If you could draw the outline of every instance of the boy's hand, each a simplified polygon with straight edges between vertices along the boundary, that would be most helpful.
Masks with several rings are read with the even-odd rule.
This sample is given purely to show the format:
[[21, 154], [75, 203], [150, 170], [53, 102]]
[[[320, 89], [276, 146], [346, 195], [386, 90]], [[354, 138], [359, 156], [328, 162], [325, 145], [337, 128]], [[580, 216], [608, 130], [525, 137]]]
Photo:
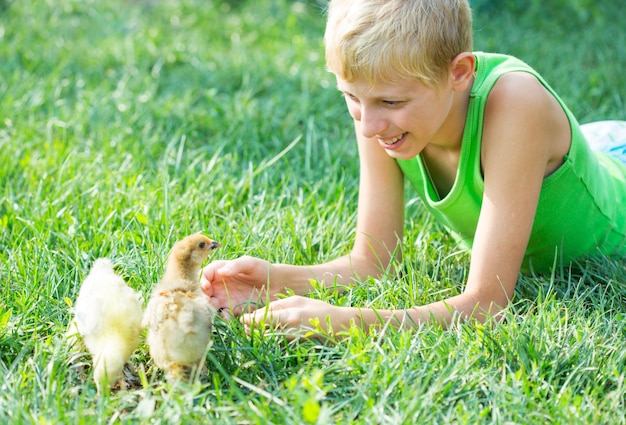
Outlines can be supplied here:
[[201, 287], [203, 291], [209, 298], [211, 304], [218, 309], [226, 309], [238, 316], [245, 311], [253, 310], [265, 304], [269, 281], [269, 262], [251, 256], [244, 256], [233, 260], [218, 260], [209, 264], [204, 268], [201, 278]]
[[[352, 321], [358, 314], [350, 308], [335, 306], [319, 300], [296, 295], [270, 302], [264, 307], [242, 315], [241, 320], [248, 329], [259, 326], [283, 332], [291, 339], [306, 336], [320, 337], [331, 335], [335, 332], [347, 329]], [[328, 327], [329, 321], [332, 328]]]

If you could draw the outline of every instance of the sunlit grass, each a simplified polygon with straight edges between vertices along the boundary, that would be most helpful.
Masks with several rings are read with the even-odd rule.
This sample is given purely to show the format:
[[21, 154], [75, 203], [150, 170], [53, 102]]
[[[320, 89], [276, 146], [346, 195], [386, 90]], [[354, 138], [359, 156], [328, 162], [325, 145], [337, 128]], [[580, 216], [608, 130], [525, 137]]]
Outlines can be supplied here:
[[[70, 362], [63, 336], [79, 286], [94, 258], [108, 255], [133, 288], [146, 295], [162, 271], [163, 260], [175, 239], [200, 230], [223, 243], [213, 258], [231, 258], [246, 254], [297, 264], [324, 261], [349, 252], [354, 230], [358, 165], [352, 127], [344, 105], [323, 65], [321, 2], [251, 1], [0, 1], [0, 320], [0, 423], [319, 423], [625, 423], [626, 409], [624, 330], [626, 274], [623, 262], [603, 260], [555, 270], [552, 275], [521, 276], [515, 298], [502, 323], [492, 326], [460, 325], [447, 331], [431, 325], [412, 333], [352, 329], [337, 343], [287, 342], [281, 335], [259, 332], [247, 335], [238, 322], [218, 321], [214, 344], [207, 356], [208, 372], [200, 384], [177, 391], [167, 387], [142, 345], [133, 358], [144, 388], [96, 397], [95, 384]], [[607, 118], [624, 119], [626, 42], [618, 4], [599, 2], [589, 9], [555, 0], [523, 9], [506, 2], [476, 2], [476, 48], [516, 54], [540, 71], [584, 122]], [[401, 276], [369, 280], [345, 293], [318, 290], [314, 295], [334, 303], [378, 308], [405, 307], [434, 301], [461, 292], [470, 259], [420, 207], [408, 190], [407, 223]], [[572, 30], [584, 27], [584, 36], [572, 40]]]

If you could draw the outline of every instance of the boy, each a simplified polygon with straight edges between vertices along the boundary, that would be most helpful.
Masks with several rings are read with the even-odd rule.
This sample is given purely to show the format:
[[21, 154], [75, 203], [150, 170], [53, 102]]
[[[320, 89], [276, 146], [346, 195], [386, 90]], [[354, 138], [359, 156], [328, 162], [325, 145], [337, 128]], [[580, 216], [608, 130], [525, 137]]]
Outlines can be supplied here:
[[[506, 307], [513, 294], [520, 270], [546, 271], [557, 261], [562, 264], [588, 255], [626, 255], [626, 166], [620, 160], [592, 151], [575, 118], [543, 79], [527, 65], [511, 57], [472, 52], [471, 11], [467, 0], [334, 0], [330, 3], [325, 38], [327, 65], [345, 99], [355, 127], [361, 168], [356, 237], [351, 254], [323, 264], [308, 266], [273, 264], [253, 257], [210, 263], [203, 272], [203, 289], [217, 308], [228, 307], [239, 315], [248, 301], [275, 300], [258, 310], [242, 315], [244, 323], [260, 322], [267, 312], [273, 325], [293, 330], [309, 327], [312, 319], [318, 319], [323, 327], [329, 318], [335, 331], [350, 326], [351, 321], [366, 326], [390, 320], [397, 326], [409, 326], [433, 320], [447, 326], [459, 317], [484, 321]], [[276, 301], [274, 296], [288, 288], [298, 295], [310, 291], [309, 278], [346, 285], [370, 275], [378, 278], [391, 262], [403, 235], [405, 178], [415, 187], [424, 204], [461, 242], [473, 249], [464, 293], [435, 303], [406, 310], [379, 310], [339, 307], [297, 295]]]

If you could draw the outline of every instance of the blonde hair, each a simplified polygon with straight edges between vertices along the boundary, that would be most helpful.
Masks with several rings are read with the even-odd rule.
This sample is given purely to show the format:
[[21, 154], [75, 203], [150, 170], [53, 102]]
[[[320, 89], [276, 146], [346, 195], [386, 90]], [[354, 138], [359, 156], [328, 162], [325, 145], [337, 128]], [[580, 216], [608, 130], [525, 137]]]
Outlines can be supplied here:
[[427, 86], [435, 87], [445, 79], [451, 60], [460, 53], [472, 50], [472, 19], [470, 7], [467, 0], [332, 0], [329, 5], [327, 23], [324, 39], [326, 51], [326, 63], [330, 71], [349, 83], [362, 78], [372, 83], [379, 81], [392, 82], [394, 77], [417, 77]]

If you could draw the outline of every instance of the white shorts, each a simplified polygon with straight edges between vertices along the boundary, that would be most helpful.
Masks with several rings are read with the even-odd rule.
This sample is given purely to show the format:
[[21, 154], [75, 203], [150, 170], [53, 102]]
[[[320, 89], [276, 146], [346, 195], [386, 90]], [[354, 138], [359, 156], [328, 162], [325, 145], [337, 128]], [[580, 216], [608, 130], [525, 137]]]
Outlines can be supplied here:
[[599, 121], [581, 125], [581, 129], [592, 149], [608, 154], [619, 159], [622, 163], [626, 164], [626, 121]]

